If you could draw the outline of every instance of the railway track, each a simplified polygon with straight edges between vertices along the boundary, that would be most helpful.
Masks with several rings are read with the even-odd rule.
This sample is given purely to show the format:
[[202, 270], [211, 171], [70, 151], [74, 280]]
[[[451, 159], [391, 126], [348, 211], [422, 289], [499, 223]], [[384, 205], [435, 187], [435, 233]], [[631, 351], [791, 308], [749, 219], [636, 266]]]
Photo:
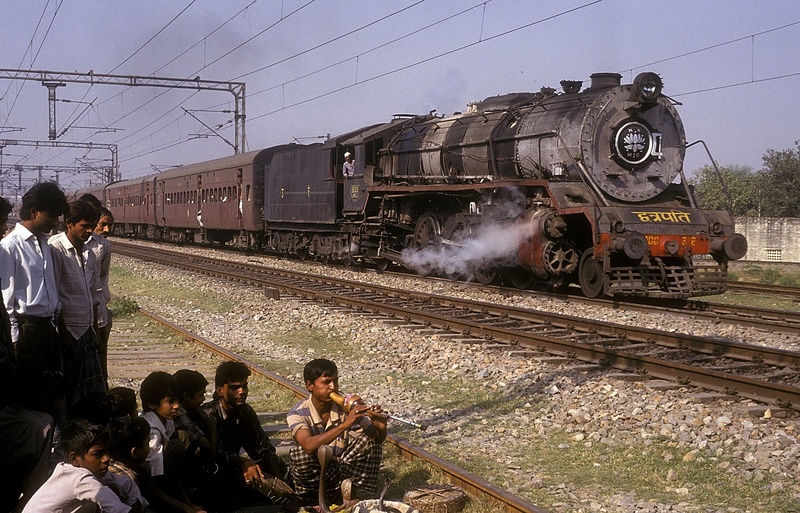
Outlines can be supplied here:
[[767, 294], [780, 296], [790, 298], [796, 301], [800, 301], [800, 289], [796, 287], [792, 287], [780, 286], [772, 284], [768, 284], [744, 282], [728, 282], [728, 289], [737, 292], [753, 294]]
[[514, 345], [529, 351], [544, 352], [704, 388], [727, 394], [750, 398], [780, 407], [800, 409], [800, 353], [726, 341], [601, 322], [531, 310], [385, 288], [367, 284], [197, 256], [158, 249], [115, 245], [115, 252], [199, 273], [236, 281], [298, 297], [349, 308], [355, 311], [385, 316], [391, 322], [439, 329], [466, 340]]
[[620, 310], [648, 312], [658, 311], [675, 315], [682, 315], [697, 319], [705, 319], [710, 323], [722, 323], [766, 330], [772, 332], [776, 331], [791, 334], [800, 334], [800, 310], [796, 311], [779, 310], [735, 304], [728, 304], [695, 299], [683, 300], [655, 300], [644, 298], [638, 299], [607, 299], [603, 298], [589, 299], [577, 292], [573, 294], [551, 294], [557, 297], [562, 297], [566, 300], [595, 306], [600, 305]]
[[[499, 285], [484, 285], [474, 282], [460, 282], [463, 286], [506, 295], [511, 289], [516, 294], [529, 294], [548, 297], [591, 306], [602, 306], [623, 311], [632, 311], [647, 312], [659, 311], [673, 315], [680, 315], [695, 319], [704, 319], [713, 324], [721, 323], [762, 329], [766, 331], [800, 335], [800, 304], [796, 311], [714, 302], [707, 299], [681, 299], [669, 300], [646, 298], [626, 298], [622, 299], [588, 298], [583, 295], [579, 288], [575, 287], [555, 291], [547, 290], [526, 291]], [[728, 286], [731, 291], [755, 294], [774, 295], [793, 299], [800, 302], [800, 289], [754, 283], [736, 282], [729, 282]], [[383, 270], [384, 274], [408, 277], [410, 272], [402, 270]], [[449, 283], [452, 279], [432, 277], [426, 277], [427, 280]], [[366, 271], [368, 269], [350, 264], [349, 269]], [[259, 254], [265, 258], [271, 255]], [[123, 241], [114, 244], [125, 244]], [[311, 264], [316, 262], [307, 261]]]
[[[114, 330], [109, 345], [109, 371], [112, 381], [138, 390], [138, 384], [153, 370], [162, 370], [172, 373], [179, 369], [189, 367], [206, 375], [211, 383], [217, 363], [224, 360], [235, 360], [246, 364], [254, 374], [269, 380], [292, 393], [298, 399], [308, 396], [306, 390], [261, 366], [257, 363], [174, 324], [151, 312], [139, 310], [140, 314], [145, 316], [155, 323], [168, 329], [197, 349], [190, 349], [173, 341], [156, 338], [144, 334], [130, 323], [115, 321]], [[549, 513], [535, 505], [516, 496], [402, 438], [389, 434], [387, 439], [401, 458], [408, 460], [422, 460], [438, 469], [451, 483], [460, 487], [473, 497], [478, 497], [497, 505], [497, 510], [512, 513]]]

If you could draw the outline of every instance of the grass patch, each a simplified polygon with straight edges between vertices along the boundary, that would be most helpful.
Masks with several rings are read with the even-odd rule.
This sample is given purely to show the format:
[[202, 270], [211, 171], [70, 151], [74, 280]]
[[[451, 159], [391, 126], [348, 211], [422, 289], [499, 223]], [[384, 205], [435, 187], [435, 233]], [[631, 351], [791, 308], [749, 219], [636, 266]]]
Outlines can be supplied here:
[[328, 329], [314, 328], [297, 328], [273, 336], [272, 338], [275, 343], [289, 345], [306, 351], [309, 355], [309, 360], [316, 355], [327, 355], [326, 358], [334, 359], [340, 356], [344, 356], [348, 358], [352, 358], [354, 354], [359, 353], [360, 346], [356, 346], [346, 337]]
[[176, 282], [157, 279], [144, 280], [141, 276], [129, 269], [111, 264], [109, 284], [113, 295], [117, 296], [148, 297], [158, 297], [169, 301], [175, 304], [191, 305], [192, 307], [201, 309], [209, 313], [225, 314], [234, 311], [236, 306], [230, 300], [220, 299], [212, 294], [205, 294], [198, 292], [198, 288], [204, 278], [200, 276], [189, 277], [190, 283], [184, 286]]
[[[578, 442], [568, 434], [552, 435], [522, 455], [521, 467], [536, 468], [543, 482], [552, 486], [568, 482], [570, 488], [594, 489], [605, 495], [633, 493], [640, 500], [664, 503], [675, 503], [683, 500], [726, 508], [747, 506], [750, 511], [788, 511], [798, 506], [789, 491], [770, 491], [764, 482], [747, 481], [720, 468], [721, 460], [714, 461], [702, 458], [684, 461], [685, 451], [662, 444], [616, 447], [593, 443]], [[548, 494], [531, 489], [522, 491], [544, 505], [554, 499]]]
[[115, 318], [122, 318], [129, 317], [139, 311], [139, 306], [135, 299], [130, 298], [126, 296], [115, 297], [110, 300], [108, 307], [112, 311]]
[[[568, 490], [580, 489], [601, 502], [614, 503], [614, 497], [630, 497], [638, 501], [671, 504], [682, 502], [693, 504], [713, 505], [722, 509], [747, 507], [749, 512], [797, 511], [798, 505], [790, 490], [769, 490], [769, 476], [759, 482], [746, 480], [719, 467], [724, 460], [697, 458], [690, 461], [683, 460], [687, 450], [674, 448], [666, 444], [613, 446], [576, 440], [573, 433], [548, 433], [547, 437], [523, 447], [510, 446], [507, 455], [514, 458], [514, 465], [496, 462], [482, 456], [480, 451], [459, 450], [439, 455], [456, 461], [459, 465], [479, 475], [491, 475], [504, 476], [519, 469], [534, 469], [522, 485], [517, 486], [500, 478], [495, 484], [510, 491], [545, 509], [557, 508], [562, 501], [569, 501]], [[553, 491], [560, 488], [564, 490], [563, 498]], [[490, 509], [472, 511], [495, 511]]]
[[709, 296], [696, 298], [697, 300], [723, 304], [738, 305], [779, 310], [792, 311], [800, 311], [800, 303], [790, 298], [778, 296], [755, 294], [747, 294], [732, 292], [727, 292], [721, 295]]
[[789, 287], [796, 287], [800, 286], [800, 274], [792, 272], [787, 272], [775, 267], [755, 264], [748, 264], [743, 268], [735, 272], [729, 273], [729, 279], [732, 281], [752, 282], [766, 284], [770, 284]]
[[[292, 392], [269, 379], [258, 375], [253, 374], [248, 379], [248, 397], [247, 402], [256, 412], [287, 412], [296, 404], [297, 400]], [[270, 421], [269, 424], [281, 424], [285, 423], [285, 417], [277, 417], [274, 422]]]

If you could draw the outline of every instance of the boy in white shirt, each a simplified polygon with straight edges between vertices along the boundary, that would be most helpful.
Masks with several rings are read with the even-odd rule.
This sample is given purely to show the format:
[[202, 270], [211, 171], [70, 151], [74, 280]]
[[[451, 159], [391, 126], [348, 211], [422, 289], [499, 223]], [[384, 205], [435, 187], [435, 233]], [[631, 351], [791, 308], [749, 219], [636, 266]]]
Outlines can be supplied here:
[[150, 470], [150, 478], [144, 481], [142, 490], [154, 509], [183, 511], [189, 513], [205, 513], [202, 507], [190, 503], [186, 495], [179, 472], [185, 457], [185, 448], [175, 433], [174, 418], [178, 415], [180, 386], [174, 376], [162, 371], [157, 371], [148, 375], [142, 383], [140, 390], [143, 412], [141, 416], [150, 424], [149, 453], [146, 460]]
[[109, 445], [108, 433], [104, 428], [79, 418], [65, 425], [61, 433], [61, 444], [66, 455], [65, 461], [58, 464], [49, 479], [36, 491], [23, 509], [23, 513], [69, 513], [91, 506], [105, 513], [128, 513], [135, 510], [122, 502], [116, 494], [108, 487], [103, 485], [100, 480], [108, 470], [110, 458], [108, 453]]

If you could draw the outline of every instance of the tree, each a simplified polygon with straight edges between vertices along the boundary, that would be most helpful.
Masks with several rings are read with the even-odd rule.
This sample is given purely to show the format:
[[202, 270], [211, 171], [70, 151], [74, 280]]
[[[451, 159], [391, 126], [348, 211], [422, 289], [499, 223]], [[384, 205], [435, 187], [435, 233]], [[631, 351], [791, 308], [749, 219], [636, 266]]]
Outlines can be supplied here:
[[796, 148], [780, 151], [768, 150], [762, 158], [764, 166], [760, 173], [762, 177], [761, 183], [763, 197], [769, 200], [764, 202], [762, 215], [770, 217], [800, 217], [800, 142], [795, 141]]
[[761, 208], [759, 195], [761, 175], [752, 172], [749, 167], [739, 166], [724, 166], [719, 168], [719, 175], [713, 166], [704, 166], [697, 171], [695, 178], [690, 180], [691, 184], [695, 186], [695, 193], [700, 208], [715, 210], [728, 210], [734, 216], [758, 216]]

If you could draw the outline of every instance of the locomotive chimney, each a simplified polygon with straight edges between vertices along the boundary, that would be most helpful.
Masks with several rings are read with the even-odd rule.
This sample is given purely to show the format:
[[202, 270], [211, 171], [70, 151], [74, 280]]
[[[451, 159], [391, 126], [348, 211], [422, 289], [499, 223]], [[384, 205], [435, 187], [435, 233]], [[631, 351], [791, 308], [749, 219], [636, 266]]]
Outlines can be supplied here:
[[599, 89], [620, 86], [622, 75], [615, 73], [595, 73], [590, 76], [591, 80], [591, 89]]

